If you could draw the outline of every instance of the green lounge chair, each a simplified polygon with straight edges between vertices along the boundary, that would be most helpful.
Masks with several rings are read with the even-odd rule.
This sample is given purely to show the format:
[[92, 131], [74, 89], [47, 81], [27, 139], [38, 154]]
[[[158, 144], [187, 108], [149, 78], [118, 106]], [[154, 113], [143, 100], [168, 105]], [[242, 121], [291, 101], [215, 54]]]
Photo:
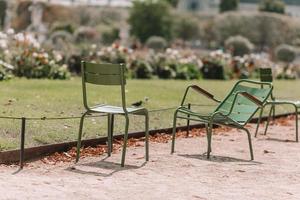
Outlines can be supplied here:
[[[129, 118], [129, 114], [136, 115], [141, 115], [145, 116], [145, 147], [146, 153], [145, 158], [147, 162], [149, 159], [149, 144], [148, 140], [149, 136], [149, 118], [147, 109], [143, 108], [126, 108], [125, 88], [126, 80], [124, 74], [125, 70], [125, 66], [121, 64], [98, 64], [92, 63], [82, 62], [82, 80], [83, 102], [84, 106], [86, 110], [81, 117], [78, 137], [76, 162], [78, 162], [80, 154], [82, 132], [84, 119], [87, 114], [99, 113], [103, 113], [107, 114], [108, 118], [108, 156], [110, 156], [112, 151], [114, 115], [118, 114], [124, 116], [126, 121], [125, 127], [124, 140], [122, 155], [121, 165], [123, 168], [125, 161], [126, 149], [128, 136]], [[91, 107], [88, 104], [88, 97], [86, 87], [87, 83], [92, 84], [98, 85], [113, 86], [120, 86], [121, 89], [122, 105], [121, 107], [103, 104], [98, 105]]]
[[[172, 142], [171, 153], [174, 153], [175, 145], [176, 126], [176, 122], [177, 118], [197, 121], [205, 123], [206, 127], [207, 135], [208, 146], [207, 153], [207, 158], [211, 157], [210, 156], [211, 150], [211, 143], [213, 124], [227, 126], [244, 130], [247, 132], [250, 151], [251, 159], [252, 161], [254, 159], [251, 140], [251, 136], [249, 131], [244, 127], [252, 118], [259, 109], [263, 107], [271, 93], [273, 88], [272, 84], [270, 83], [253, 81], [249, 80], [239, 80], [234, 86], [226, 98], [222, 101], [217, 100], [212, 94], [208, 92], [196, 85], [192, 85], [187, 88], [183, 97], [180, 107], [176, 109], [174, 114]], [[220, 103], [215, 110], [211, 114], [205, 115], [193, 111], [185, 106], [185, 100], [190, 88], [201, 94], [218, 103]], [[266, 86], [268, 87], [261, 87]]]
[[[282, 100], [275, 99], [275, 98], [273, 95], [273, 93], [271, 93], [270, 98], [267, 102], [262, 108], [259, 116], [259, 120], [257, 124], [256, 132], [255, 133], [255, 137], [257, 136], [259, 128], [259, 126], [263, 112], [265, 106], [270, 105], [271, 105], [271, 108], [269, 112], [267, 123], [265, 128], [264, 135], [266, 135], [271, 117], [273, 114], [273, 118], [274, 120], [275, 112], [275, 106], [278, 105], [290, 105], [295, 109], [295, 113], [294, 111], [296, 118], [295, 117], [296, 135], [296, 141], [297, 143], [299, 141], [298, 136], [298, 110], [300, 107], [300, 101]], [[266, 82], [272, 83], [273, 82], [272, 69], [270, 68], [261, 68], [260, 71], [260, 80]]]

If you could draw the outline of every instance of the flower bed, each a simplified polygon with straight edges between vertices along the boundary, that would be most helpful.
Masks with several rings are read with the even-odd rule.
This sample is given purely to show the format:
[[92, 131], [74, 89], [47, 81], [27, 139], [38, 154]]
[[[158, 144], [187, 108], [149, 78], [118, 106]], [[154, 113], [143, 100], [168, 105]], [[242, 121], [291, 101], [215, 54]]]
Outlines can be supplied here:
[[38, 78], [61, 79], [65, 79], [69, 77], [69, 73], [65, 64], [64, 65], [63, 57], [60, 53], [53, 51], [47, 51], [41, 47], [41, 44], [36, 40], [32, 34], [24, 33], [19, 33], [15, 34], [13, 30], [9, 29], [6, 33], [0, 32], [0, 59], [1, 57], [0, 79], [3, 80], [7, 79], [10, 77], [14, 76], [30, 78]]
[[233, 56], [220, 50], [213, 51], [206, 55], [199, 53], [199, 50], [180, 48], [171, 48], [156, 50], [144, 48], [127, 48], [115, 43], [110, 46], [99, 46], [95, 44], [89, 45], [83, 49], [80, 49], [79, 54], [70, 56], [68, 52], [61, 52], [57, 50], [47, 49], [45, 44], [40, 44], [31, 33], [16, 33], [11, 29], [4, 33], [0, 31], [0, 80], [7, 80], [14, 76], [20, 77], [33, 78], [66, 79], [70, 76], [69, 71], [73, 72], [80, 73], [80, 61], [83, 60], [95, 62], [116, 63], [124, 63], [127, 67], [127, 78], [149, 79], [153, 78], [168, 79], [179, 79], [188, 80], [204, 78], [205, 79], [229, 79], [252, 78], [258, 77], [257, 70], [261, 67], [272, 67], [276, 78], [289, 79], [294, 79], [298, 77], [297, 65], [274, 63], [269, 59], [269, 55], [264, 53], [256, 54], [247, 54], [243, 56]]

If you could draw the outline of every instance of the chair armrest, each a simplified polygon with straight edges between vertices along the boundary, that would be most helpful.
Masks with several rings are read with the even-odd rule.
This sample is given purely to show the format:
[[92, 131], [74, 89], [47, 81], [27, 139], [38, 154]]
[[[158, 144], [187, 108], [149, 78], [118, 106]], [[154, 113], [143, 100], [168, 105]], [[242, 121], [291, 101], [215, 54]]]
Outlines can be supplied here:
[[232, 103], [231, 107], [229, 111], [226, 115], [227, 116], [231, 114], [236, 103], [235, 103], [237, 99], [238, 95], [241, 95], [245, 97], [257, 105], [257, 106], [262, 107], [264, 103], [258, 99], [254, 96], [248, 93], [249, 92], [244, 92], [240, 91], [238, 92], [236, 92]]
[[210, 99], [214, 98], [214, 95], [213, 95], [207, 91], [203, 89], [196, 85], [191, 85], [190, 87], [194, 90], [201, 94], [202, 94], [208, 97], [208, 98], [212, 98]]
[[188, 86], [185, 92], [184, 96], [182, 100], [182, 104], [180, 105], [183, 105], [188, 92], [190, 88], [192, 89], [200, 94], [201, 94], [214, 101], [220, 103], [221, 101], [216, 99], [214, 96], [215, 95], [213, 95], [207, 91], [196, 85], [192, 85]]
[[246, 92], [241, 92], [240, 94], [247, 98], [260, 107], [262, 107], [263, 106], [263, 102], [259, 100], [259, 99], [252, 95]]

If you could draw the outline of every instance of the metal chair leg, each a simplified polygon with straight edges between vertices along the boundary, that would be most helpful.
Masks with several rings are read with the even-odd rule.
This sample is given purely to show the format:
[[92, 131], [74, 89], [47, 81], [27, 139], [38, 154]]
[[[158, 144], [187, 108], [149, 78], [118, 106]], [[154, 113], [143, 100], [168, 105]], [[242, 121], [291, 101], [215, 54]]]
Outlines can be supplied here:
[[274, 122], [276, 114], [275, 109], [275, 105], [273, 103], [272, 107], [273, 106], [272, 119]]
[[299, 140], [298, 135], [298, 109], [296, 105], [295, 108], [295, 116], [296, 114], [295, 118], [296, 130], [296, 142], [300, 141]]
[[268, 128], [271, 118], [272, 111], [273, 107], [270, 108], [272, 109], [270, 109], [267, 121], [266, 127], [265, 128], [264, 135], [268, 134], [267, 133]]
[[173, 123], [172, 138], [171, 155], [173, 153], [174, 153], [175, 148], [175, 144], [176, 132], [176, 128], [177, 114], [177, 110], [174, 114]]
[[107, 119], [108, 123], [108, 127], [107, 128], [108, 134], [107, 138], [108, 144], [107, 150], [108, 148], [107, 153], [108, 151], [108, 156], [111, 156], [112, 148], [112, 130], [111, 132], [112, 125], [111, 127], [112, 115], [110, 114], [107, 115], [108, 121]]
[[[206, 132], [207, 136], [209, 133], [209, 129], [208, 124], [205, 124]], [[208, 137], [207, 138], [207, 142], [209, 142]], [[208, 150], [211, 152], [211, 149]]]
[[80, 120], [80, 124], [78, 136], [77, 147], [76, 162], [76, 164], [79, 160], [80, 154], [81, 142], [82, 134], [84, 119], [87, 113], [84, 113], [81, 118]]
[[208, 125], [207, 132], [208, 147], [207, 148], [207, 159], [211, 158], [210, 157], [210, 154], [212, 150], [211, 147], [212, 132], [213, 125], [211, 121]]
[[251, 160], [254, 160], [253, 150], [252, 145], [251, 136], [250, 132], [246, 129], [243, 129], [246, 131], [248, 138], [250, 152]]
[[129, 120], [129, 119], [127, 115], [125, 115], [126, 121], [125, 130], [124, 137], [124, 141], [122, 154], [121, 167], [124, 167], [126, 154], [127, 143], [128, 137]]
[[260, 112], [258, 120], [256, 129], [255, 133], [255, 137], [257, 137], [258, 132], [261, 120], [263, 112], [264, 107], [262, 107], [260, 111]]
[[[189, 135], [190, 125], [190, 121], [191, 120], [187, 119], [187, 126], [186, 137], [190, 136]], [[191, 109], [191, 105], [189, 102], [188, 107], [189, 111]], [[188, 119], [190, 116], [191, 115], [187, 115]]]
[[114, 127], [114, 114], [112, 114], [111, 117], [111, 152], [113, 152], [113, 141]]

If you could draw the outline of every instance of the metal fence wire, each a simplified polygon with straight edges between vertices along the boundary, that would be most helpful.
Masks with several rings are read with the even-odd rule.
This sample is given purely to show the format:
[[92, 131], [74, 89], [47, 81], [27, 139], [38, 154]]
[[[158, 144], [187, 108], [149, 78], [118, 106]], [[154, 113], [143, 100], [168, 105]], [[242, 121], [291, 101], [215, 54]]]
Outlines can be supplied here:
[[[82, 117], [80, 116], [74, 116], [54, 117], [45, 117], [47, 116], [39, 117], [26, 117], [4, 116], [0, 116], [0, 119], [15, 120], [19, 120], [21, 121], [20, 142], [20, 157], [19, 161], [20, 169], [23, 169], [24, 163], [25, 142], [26, 136], [26, 122], [29, 121], [36, 121], [43, 120], [41, 121], [54, 120], [64, 120], [79, 119]], [[149, 113], [161, 112], [173, 110], [177, 108], [178, 107], [167, 107], [169, 108], [165, 108], [149, 110]], [[216, 105], [194, 104], [188, 104], [184, 106], [186, 106], [191, 107], [189, 106], [204, 107], [209, 107], [214, 106]], [[106, 114], [100, 114], [96, 115], [93, 115], [87, 116], [88, 118], [93, 117], [104, 117], [108, 115]]]

